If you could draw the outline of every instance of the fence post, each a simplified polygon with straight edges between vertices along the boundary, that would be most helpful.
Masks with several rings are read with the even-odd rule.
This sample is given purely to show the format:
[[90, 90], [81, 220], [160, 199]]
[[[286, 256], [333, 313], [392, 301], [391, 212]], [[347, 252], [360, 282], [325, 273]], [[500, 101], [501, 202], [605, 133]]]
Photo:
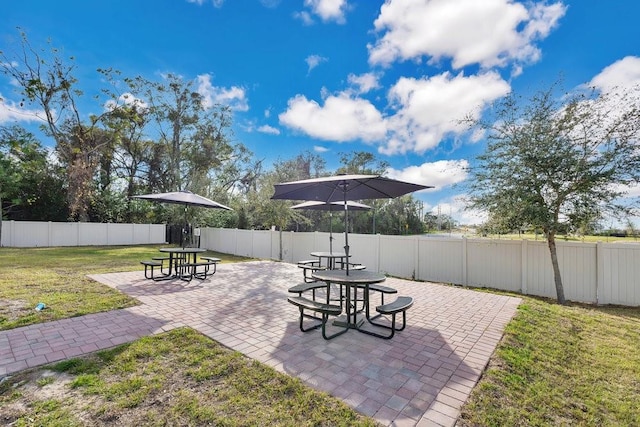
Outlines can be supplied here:
[[376, 262], [375, 271], [379, 272], [381, 263], [380, 260], [380, 256], [381, 252], [380, 248], [381, 242], [381, 236], [378, 232], [378, 234], [376, 234], [376, 240], [375, 249], [376, 253], [375, 254], [375, 258]]
[[463, 235], [462, 239], [462, 243], [461, 250], [462, 250], [461, 257], [462, 279], [462, 285], [467, 286], [468, 282], [467, 261], [467, 237]]
[[528, 294], [528, 285], [527, 281], [528, 273], [528, 241], [523, 238], [521, 246], [521, 292], [524, 296]]
[[604, 247], [602, 242], [598, 241], [596, 244], [596, 287], [595, 304], [597, 305], [601, 304], [602, 300], [605, 299], [603, 294], [605, 282], [604, 277]]
[[414, 239], [414, 264], [413, 275], [412, 280], [416, 280], [419, 276], [420, 267], [419, 244], [419, 236], [415, 234]]

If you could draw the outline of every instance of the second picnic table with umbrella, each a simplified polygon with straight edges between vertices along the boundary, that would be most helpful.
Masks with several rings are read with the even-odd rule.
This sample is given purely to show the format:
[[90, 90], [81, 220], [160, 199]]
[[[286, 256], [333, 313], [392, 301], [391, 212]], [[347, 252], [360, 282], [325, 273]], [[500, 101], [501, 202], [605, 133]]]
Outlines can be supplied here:
[[[344, 211], [345, 207], [345, 202], [341, 201], [337, 202], [308, 201], [292, 206], [291, 209], [313, 210], [328, 211], [331, 218], [332, 216], [332, 212], [342, 210]], [[347, 201], [346, 204], [348, 209], [352, 211], [358, 211], [371, 209], [370, 206], [360, 203], [352, 201]], [[333, 240], [332, 227], [332, 219], [330, 221], [329, 253], [333, 253], [333, 248], [332, 244]]]
[[[163, 203], [177, 204], [184, 205], [185, 217], [185, 224], [187, 224], [187, 207], [189, 206], [218, 209], [231, 210], [233, 209], [231, 208], [209, 199], [189, 191], [184, 190], [173, 192], [148, 194], [132, 196], [134, 198], [153, 201]], [[180, 245], [184, 247], [184, 234]]]
[[[348, 260], [350, 255], [348, 240], [348, 214], [349, 210], [348, 201], [373, 199], [394, 198], [402, 195], [433, 187], [396, 180], [378, 175], [357, 175], [337, 175], [276, 184], [272, 199], [287, 200], [302, 200], [328, 203], [335, 202], [343, 202], [345, 218], [345, 252]], [[349, 266], [347, 262], [346, 274], [349, 275]]]

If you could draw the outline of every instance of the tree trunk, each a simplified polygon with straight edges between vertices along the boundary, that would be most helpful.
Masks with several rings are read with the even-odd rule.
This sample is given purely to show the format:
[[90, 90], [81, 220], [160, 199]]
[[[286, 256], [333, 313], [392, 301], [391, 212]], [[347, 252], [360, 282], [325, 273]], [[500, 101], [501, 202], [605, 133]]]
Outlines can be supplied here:
[[3, 218], [2, 203], [2, 198], [0, 194], [0, 247], [2, 247], [2, 243], [1, 245], [2, 239], [2, 222]]
[[555, 238], [555, 234], [549, 233], [547, 235], [548, 248], [549, 247], [552, 265], [554, 274], [554, 278], [557, 296], [558, 303], [562, 305], [566, 305], [566, 299], [565, 299], [562, 281], [561, 274], [559, 266], [557, 254], [557, 250]]

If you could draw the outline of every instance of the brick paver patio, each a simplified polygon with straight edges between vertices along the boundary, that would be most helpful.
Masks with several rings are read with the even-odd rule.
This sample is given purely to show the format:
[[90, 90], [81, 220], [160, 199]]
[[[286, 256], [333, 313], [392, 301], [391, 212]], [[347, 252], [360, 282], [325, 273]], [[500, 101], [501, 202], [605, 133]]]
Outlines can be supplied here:
[[298, 310], [286, 301], [289, 287], [301, 281], [302, 272], [295, 265], [266, 261], [219, 265], [217, 274], [205, 280], [152, 282], [144, 279], [142, 271], [94, 275], [93, 279], [118, 289], [138, 299], [143, 304], [131, 308], [67, 319], [0, 332], [0, 377], [25, 369], [103, 349], [182, 326], [189, 326], [227, 346], [289, 375], [297, 376], [310, 386], [338, 397], [361, 413], [371, 416], [384, 425], [397, 426], [454, 426], [460, 408], [475, 385], [502, 335], [505, 326], [515, 313], [520, 299], [430, 283], [388, 278], [384, 284], [398, 289], [400, 295], [411, 295], [416, 303], [408, 312], [408, 327], [389, 341], [352, 331], [329, 341], [323, 340], [319, 330], [302, 334], [298, 328]]

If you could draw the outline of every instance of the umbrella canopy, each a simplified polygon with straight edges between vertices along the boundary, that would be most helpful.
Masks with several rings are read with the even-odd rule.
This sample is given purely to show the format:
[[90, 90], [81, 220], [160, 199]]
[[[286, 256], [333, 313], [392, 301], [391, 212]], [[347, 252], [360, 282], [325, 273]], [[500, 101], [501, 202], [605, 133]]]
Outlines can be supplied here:
[[[345, 209], [345, 251], [348, 260], [349, 253], [348, 236], [348, 209], [347, 202], [355, 200], [394, 198], [416, 191], [432, 187], [400, 181], [376, 175], [337, 175], [325, 177], [275, 184], [275, 192], [271, 199], [319, 201], [329, 203], [343, 200]], [[349, 273], [349, 266], [347, 262], [347, 276]]]
[[[291, 209], [318, 210], [325, 211], [329, 211], [331, 217], [333, 211], [345, 209], [345, 201], [337, 202], [332, 202], [328, 203], [319, 201], [308, 201], [292, 206]], [[370, 206], [360, 203], [352, 201], [346, 201], [346, 208], [349, 210], [367, 210], [372, 208]], [[332, 252], [332, 243], [333, 239], [332, 232], [332, 221], [330, 221], [330, 235], [329, 239], [330, 243], [330, 252]]]
[[[231, 208], [209, 199], [189, 191], [176, 191], [178, 192], [173, 192], [149, 194], [132, 196], [134, 198], [148, 200], [158, 202], [184, 205], [185, 220], [185, 224], [187, 224], [187, 207], [190, 206], [219, 209], [232, 210]], [[184, 246], [184, 237], [182, 240], [182, 246]], [[183, 228], [183, 236], [185, 232]]]
[[176, 191], [178, 192], [173, 192], [149, 194], [132, 196], [134, 198], [149, 200], [166, 203], [181, 204], [187, 206], [194, 206], [208, 208], [217, 208], [229, 210], [233, 210], [231, 208], [209, 199], [189, 191]]
[[327, 202], [357, 200], [393, 198], [416, 191], [432, 187], [405, 182], [375, 175], [336, 175], [331, 176], [284, 183], [275, 185], [275, 193], [271, 199], [303, 200]]
[[[344, 201], [337, 202], [333, 202], [329, 203], [318, 201], [308, 201], [292, 206], [291, 209], [317, 210], [326, 211], [333, 211], [344, 210]], [[352, 201], [347, 201], [347, 208], [350, 210], [367, 210], [372, 208], [367, 205], [360, 203]]]

